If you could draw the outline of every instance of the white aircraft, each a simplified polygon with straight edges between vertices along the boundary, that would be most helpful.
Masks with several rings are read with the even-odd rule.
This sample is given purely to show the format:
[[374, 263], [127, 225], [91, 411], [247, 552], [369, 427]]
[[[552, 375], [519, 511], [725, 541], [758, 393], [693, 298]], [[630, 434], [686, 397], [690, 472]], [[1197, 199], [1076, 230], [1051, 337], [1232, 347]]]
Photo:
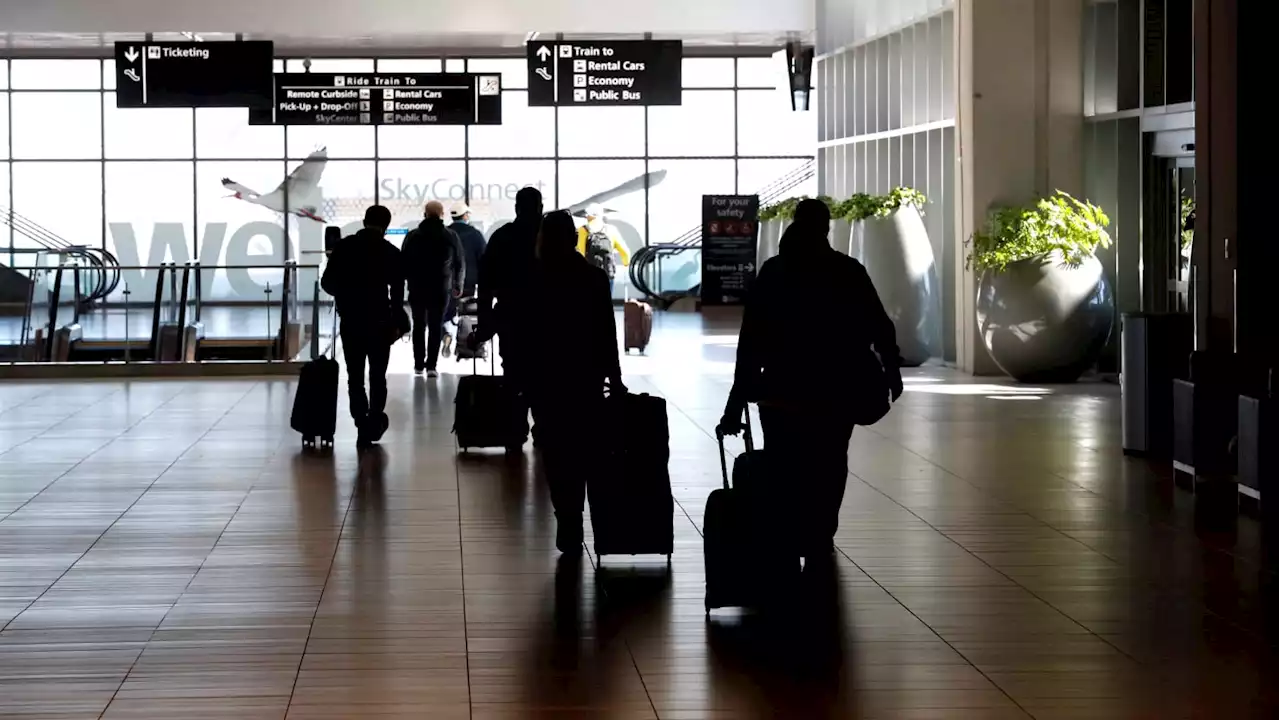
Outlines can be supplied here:
[[261, 194], [228, 178], [222, 178], [222, 185], [233, 192], [230, 197], [263, 206], [276, 212], [296, 215], [323, 223], [326, 221], [317, 215], [317, 206], [320, 200], [319, 183], [327, 162], [327, 148], [321, 147], [313, 152], [296, 168], [286, 178], [275, 190], [265, 194]]

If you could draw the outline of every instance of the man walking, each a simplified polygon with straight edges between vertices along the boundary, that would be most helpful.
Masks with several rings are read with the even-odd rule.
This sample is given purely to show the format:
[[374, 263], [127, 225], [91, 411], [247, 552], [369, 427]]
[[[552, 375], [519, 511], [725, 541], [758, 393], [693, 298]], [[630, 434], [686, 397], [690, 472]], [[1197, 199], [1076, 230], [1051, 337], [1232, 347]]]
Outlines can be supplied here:
[[482, 232], [470, 224], [471, 212], [467, 204], [459, 202], [452, 206], [450, 212], [453, 223], [449, 227], [459, 239], [464, 254], [465, 270], [462, 293], [464, 297], [474, 297], [479, 277], [481, 261], [486, 249], [486, 241]]
[[[357, 447], [365, 448], [379, 441], [389, 426], [385, 410], [387, 395], [386, 375], [391, 343], [403, 331], [396, 327], [404, 303], [404, 280], [401, 271], [400, 251], [384, 238], [391, 221], [391, 213], [386, 207], [375, 205], [367, 209], [362, 230], [339, 241], [330, 256], [321, 280], [322, 288], [334, 298], [341, 321], [340, 337], [347, 371], [350, 413], [358, 429]], [[365, 387], [366, 364], [368, 372], [368, 396]]]
[[444, 328], [452, 301], [461, 296], [465, 271], [464, 254], [458, 238], [443, 222], [444, 208], [439, 201], [430, 201], [425, 205], [424, 219], [417, 228], [409, 232], [402, 245], [402, 260], [409, 291], [409, 301], [412, 312], [412, 332], [415, 366], [415, 372], [421, 373], [425, 370], [428, 377], [437, 377], [437, 363], [443, 341], [446, 355], [449, 351], [449, 340]]

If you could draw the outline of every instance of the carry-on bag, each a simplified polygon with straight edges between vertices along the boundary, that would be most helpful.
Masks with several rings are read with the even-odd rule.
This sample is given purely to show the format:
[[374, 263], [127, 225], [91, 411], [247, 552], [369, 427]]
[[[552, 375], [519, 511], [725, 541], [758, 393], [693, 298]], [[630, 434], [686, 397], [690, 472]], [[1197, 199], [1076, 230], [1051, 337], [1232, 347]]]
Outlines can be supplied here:
[[329, 356], [321, 356], [307, 363], [301, 368], [291, 415], [291, 428], [300, 433], [304, 449], [318, 447], [333, 447], [337, 418], [337, 403], [339, 387], [339, 368], [336, 358], [337, 334], [337, 320], [335, 315], [333, 343]]
[[478, 346], [474, 349], [470, 348], [466, 341], [476, 327], [476, 318], [471, 315], [459, 315], [457, 319], [457, 327], [455, 347], [454, 352], [456, 359], [460, 362], [466, 359], [482, 359], [486, 357], [485, 345]]
[[627, 300], [624, 306], [624, 353], [636, 348], [642, 354], [649, 343], [652, 331], [653, 317], [653, 310], [649, 304], [633, 300]]
[[464, 453], [471, 449], [486, 448], [504, 448], [509, 452], [519, 452], [527, 441], [529, 433], [528, 413], [518, 392], [505, 377], [494, 374], [492, 364], [490, 376], [478, 374], [473, 356], [473, 374], [460, 379], [455, 400], [455, 416], [453, 429], [459, 447]]
[[669, 433], [666, 400], [649, 395], [624, 393], [607, 398], [606, 406], [620, 442], [607, 453], [605, 465], [590, 476], [587, 483], [588, 500], [594, 539], [594, 550], [597, 555], [667, 555], [669, 560], [673, 550], [673, 524], [674, 506], [668, 469], [669, 451]]
[[773, 603], [795, 586], [800, 572], [799, 558], [790, 546], [784, 512], [780, 518], [769, 498], [775, 484], [769, 476], [769, 456], [754, 447], [749, 412], [744, 425], [746, 452], [735, 459], [731, 481], [727, 464], [723, 433], [717, 428], [723, 487], [712, 492], [707, 499], [703, 524], [705, 587], [705, 610], [708, 617], [713, 609], [728, 607], [759, 608]]

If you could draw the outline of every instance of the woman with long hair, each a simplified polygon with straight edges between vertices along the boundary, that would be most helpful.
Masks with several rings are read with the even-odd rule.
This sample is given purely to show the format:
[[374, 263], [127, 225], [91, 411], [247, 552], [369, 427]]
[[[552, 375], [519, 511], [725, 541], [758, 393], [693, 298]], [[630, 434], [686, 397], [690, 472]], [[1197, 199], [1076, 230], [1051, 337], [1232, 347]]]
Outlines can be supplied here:
[[544, 216], [537, 242], [537, 260], [532, 284], [531, 303], [524, 315], [536, 337], [564, 337], [564, 343], [539, 349], [534, 358], [528, 388], [530, 403], [543, 431], [539, 442], [557, 519], [557, 547], [562, 553], [578, 555], [583, 551], [583, 515], [586, 479], [591, 472], [600, 472], [604, 457], [596, 429], [605, 420], [604, 392], [607, 383], [612, 391], [623, 392], [615, 320], [607, 273], [591, 265], [577, 250], [578, 232], [569, 213], [557, 210]]

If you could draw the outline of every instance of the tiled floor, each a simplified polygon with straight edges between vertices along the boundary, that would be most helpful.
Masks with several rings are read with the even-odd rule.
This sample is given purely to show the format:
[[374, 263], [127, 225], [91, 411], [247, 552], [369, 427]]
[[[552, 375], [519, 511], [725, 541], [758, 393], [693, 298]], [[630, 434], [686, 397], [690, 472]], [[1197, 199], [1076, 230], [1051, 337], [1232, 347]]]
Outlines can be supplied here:
[[[880, 426], [855, 433], [841, 532], [836, 603], [813, 602], [783, 619], [703, 618], [699, 527], [706, 494], [721, 482], [712, 429], [726, 393], [733, 334], [701, 329], [692, 317], [663, 321], [649, 357], [627, 359], [629, 383], [669, 398], [678, 547], [669, 573], [663, 560], [606, 559], [604, 568], [557, 562], [548, 497], [536, 478], [534, 458], [457, 457], [450, 432], [456, 363], [436, 382], [408, 375], [408, 346], [397, 347], [386, 450], [358, 458], [345, 422], [333, 458], [302, 457], [288, 423], [293, 386], [280, 381], [0, 383], [0, 718], [324, 718], [869, 718], [910, 720], [1035, 718], [1216, 719], [1275, 716], [1275, 585], [1256, 522], [1212, 524], [1195, 514], [1193, 498], [1118, 449], [1118, 392], [1107, 384], [1038, 389], [963, 378], [940, 368], [912, 371], [904, 400]], [[584, 428], [607, 442], [607, 429]]]

